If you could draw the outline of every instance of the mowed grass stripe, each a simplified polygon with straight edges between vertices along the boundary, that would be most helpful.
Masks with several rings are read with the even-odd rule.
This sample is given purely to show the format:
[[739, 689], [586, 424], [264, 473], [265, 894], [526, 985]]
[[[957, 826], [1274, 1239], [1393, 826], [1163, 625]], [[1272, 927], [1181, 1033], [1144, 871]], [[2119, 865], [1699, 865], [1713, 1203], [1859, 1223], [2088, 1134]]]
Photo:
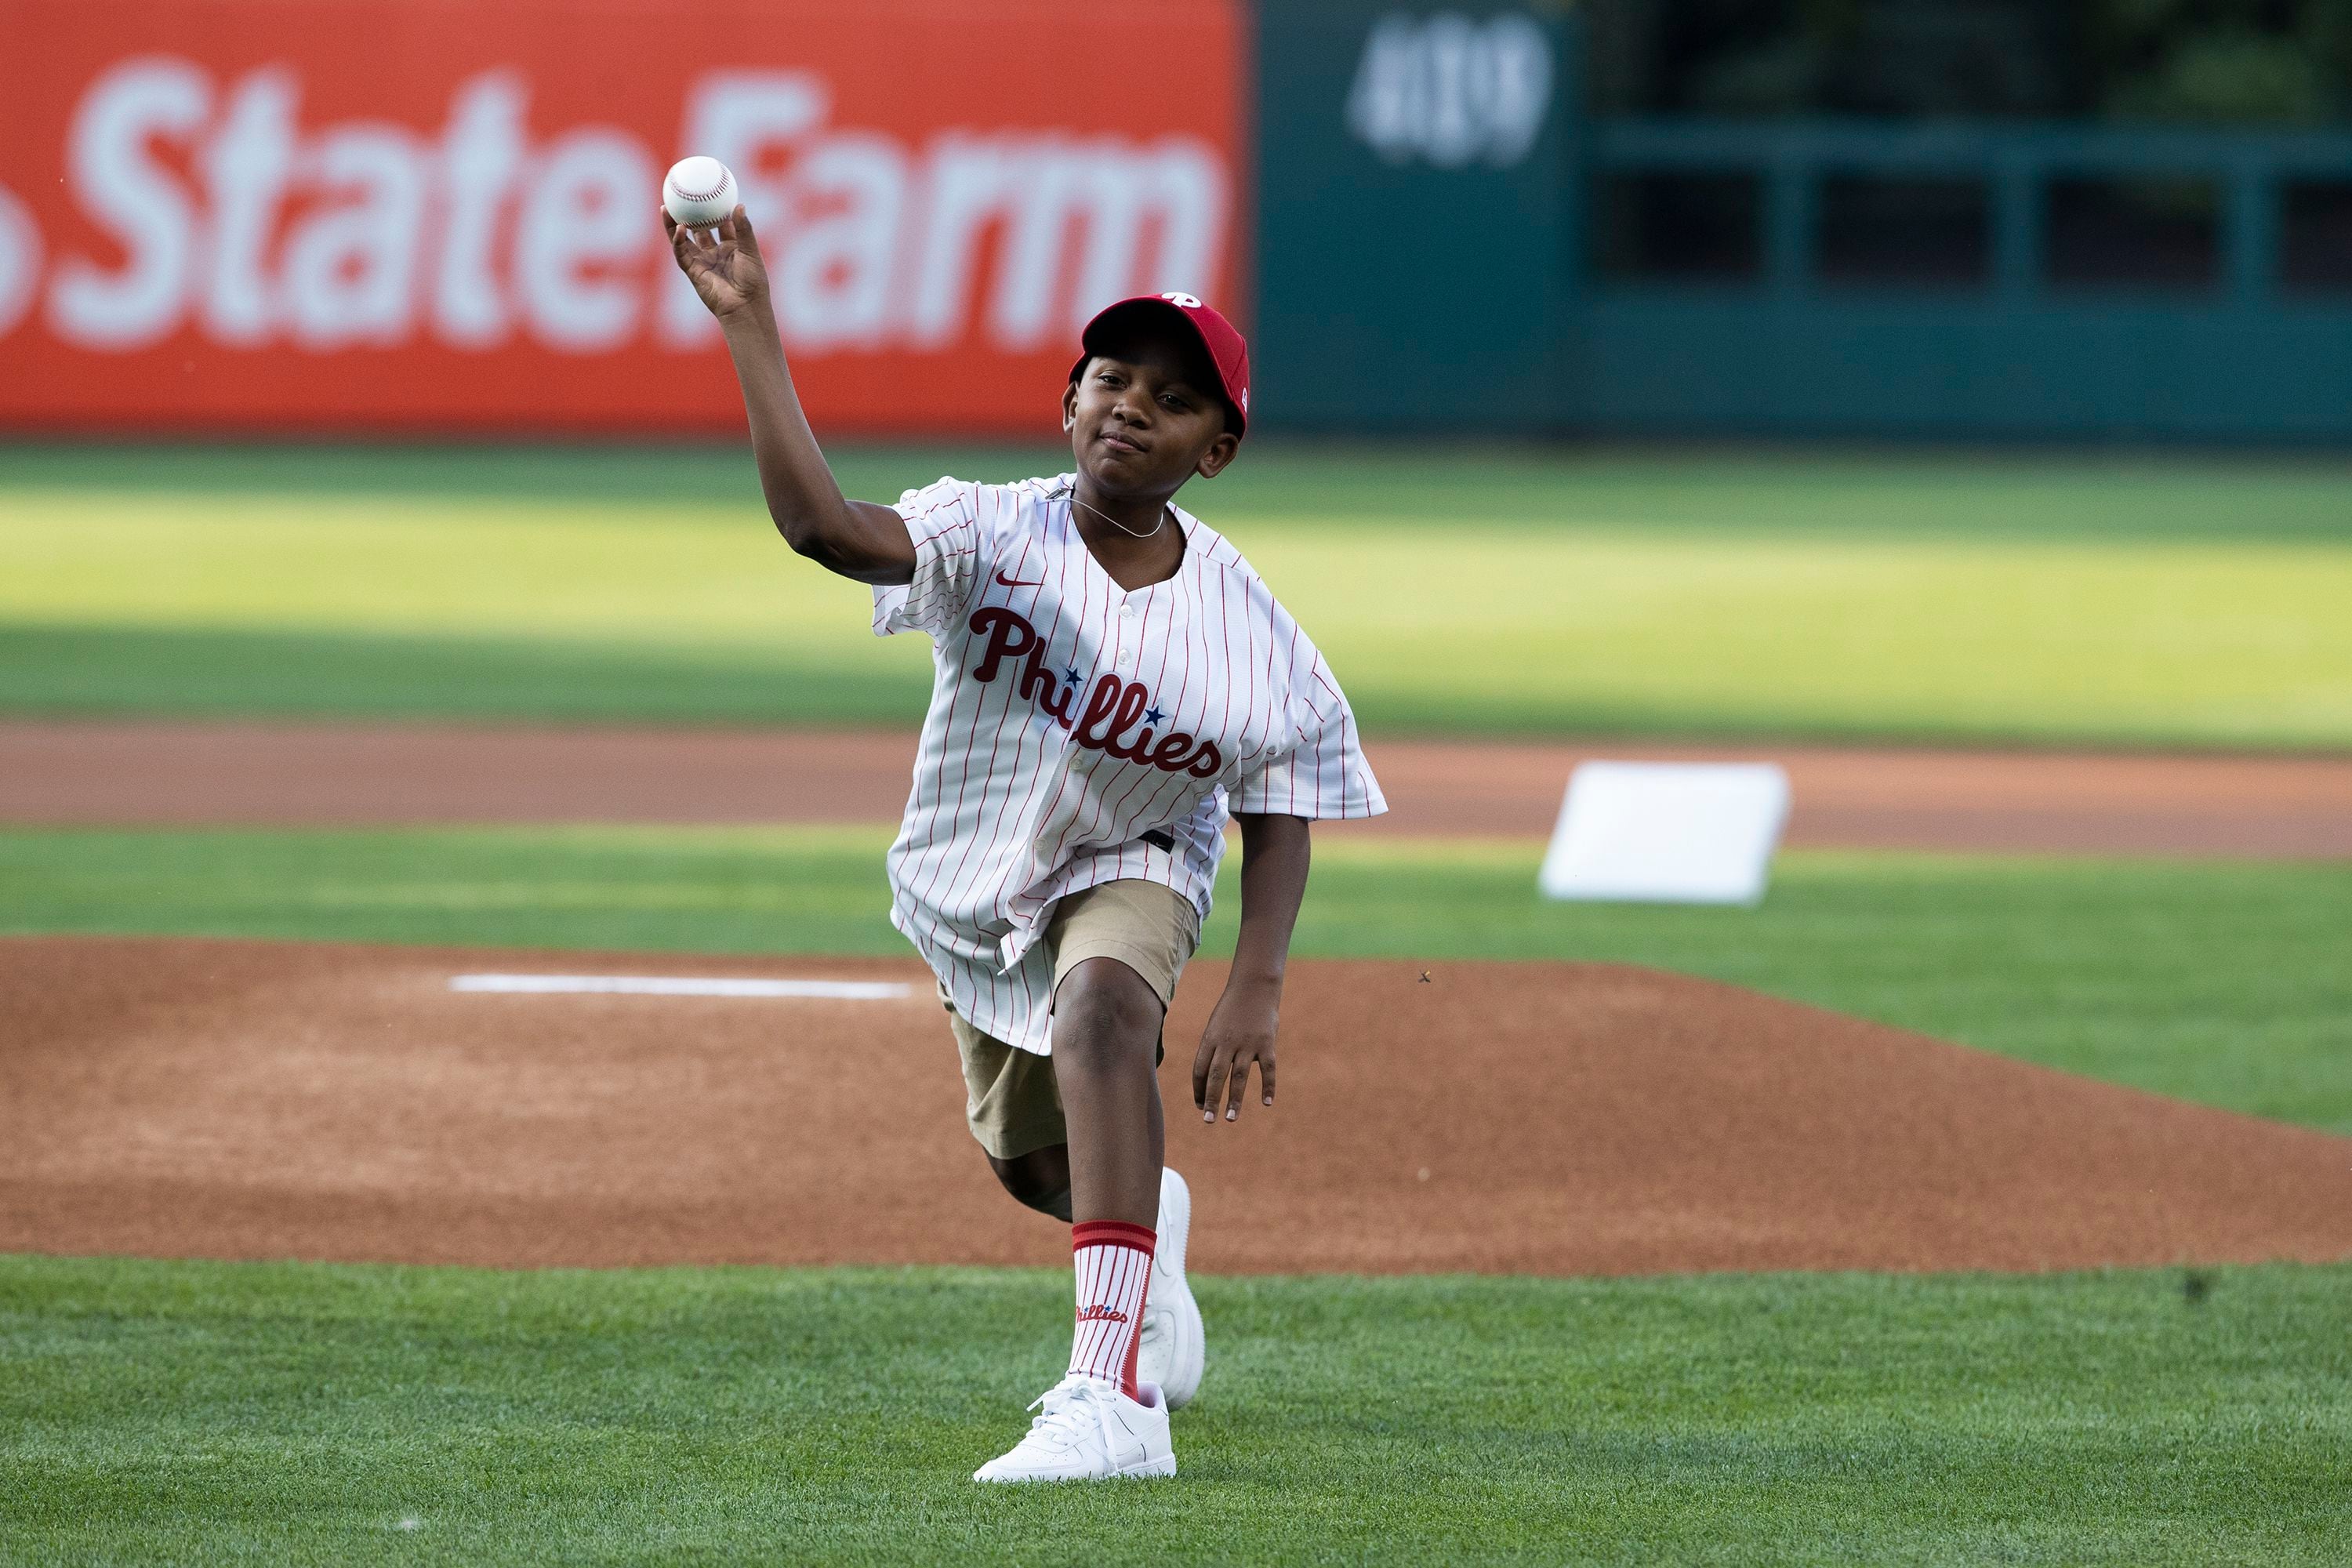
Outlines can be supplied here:
[[[1323, 836], [1295, 948], [1303, 956], [1616, 961], [1705, 975], [2109, 1080], [2352, 1135], [2352, 966], [2342, 962], [2342, 933], [2352, 927], [2352, 865], [2181, 862], [1811, 851], [1785, 853], [1759, 910], [1544, 903], [1533, 891], [1538, 847], [1518, 843], [1357, 839]], [[910, 951], [888, 924], [881, 858], [890, 833], [880, 827], [584, 827], [373, 831], [0, 831], [0, 929], [679, 952], [902, 954]], [[1229, 952], [1239, 902], [1230, 861], [1203, 951]]]
[[[295, 718], [593, 723], [626, 721], [858, 727], [889, 723], [912, 733], [921, 722], [929, 692], [927, 674], [898, 658], [868, 658], [859, 643], [821, 647], [798, 658], [763, 648], [714, 655], [711, 650], [521, 637], [418, 637], [397, 635], [150, 628], [99, 625], [0, 626], [0, 714], [14, 717]], [[925, 647], [898, 649], [927, 668]]]
[[[2352, 463], [2336, 455], [1886, 449], [1552, 447], [1520, 444], [1293, 441], [1260, 434], [1233, 469], [1186, 495], [1203, 515], [1242, 518], [1330, 517], [1344, 526], [1417, 526], [1433, 518], [1551, 528], [1609, 521], [1640, 529], [1871, 536], [2352, 541]], [[0, 497], [9, 491], [142, 492], [176, 496], [429, 497], [538, 500], [659, 500], [688, 506], [759, 507], [758, 481], [743, 441], [597, 441], [583, 443], [0, 442]], [[825, 441], [826, 455], [846, 494], [887, 500], [947, 473], [992, 483], [1064, 470], [1067, 446]]]
[[[0, 1522], [13, 1559], [91, 1561], [613, 1561], [1265, 1563], [2341, 1563], [2352, 1523], [2342, 1476], [2352, 1458], [2352, 1268], [2277, 1268], [2027, 1278], [1723, 1277], [1615, 1281], [1435, 1279], [1201, 1280], [1214, 1355], [1201, 1399], [1176, 1419], [1181, 1473], [1174, 1484], [981, 1491], [965, 1477], [1019, 1432], [1022, 1404], [1060, 1372], [1069, 1285], [1062, 1272], [674, 1270], [597, 1274], [1, 1258]], [[1246, 1224], [1244, 1194], [1219, 1194], [1207, 1221]]]
[[[2352, 518], [2352, 482], [2322, 467], [2285, 468], [2273, 486], [2250, 482], [2231, 525], [2200, 528], [2149, 475], [2168, 475], [2217, 503], [2235, 468], [2059, 467], [1958, 484], [1953, 466], [1624, 465], [1601, 472], [1526, 459], [1493, 467], [1441, 452], [1372, 461], [1385, 490], [1339, 458], [1293, 451], [1254, 489], [1202, 489], [1204, 513], [1227, 529], [1327, 649], [1369, 726], [1435, 731], [1591, 731], [2328, 748], [2352, 741], [2352, 528], [2321, 526], [2322, 500], [2339, 495]], [[768, 721], [899, 721], [922, 705], [929, 667], [920, 638], [871, 639], [865, 592], [790, 557], [751, 495], [625, 486], [597, 495], [372, 489], [289, 493], [0, 484], [0, 711], [328, 714]], [[2119, 494], [2143, 502], [2148, 526], [2131, 531]], [[914, 455], [867, 461], [922, 475]]]

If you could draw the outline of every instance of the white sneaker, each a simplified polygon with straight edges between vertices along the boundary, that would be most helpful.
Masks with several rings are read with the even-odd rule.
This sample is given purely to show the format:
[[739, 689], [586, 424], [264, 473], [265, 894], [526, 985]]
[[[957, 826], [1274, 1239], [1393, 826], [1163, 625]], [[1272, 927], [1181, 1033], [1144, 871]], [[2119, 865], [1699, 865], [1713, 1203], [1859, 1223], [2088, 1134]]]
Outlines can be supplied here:
[[1163, 1167], [1154, 1256], [1138, 1352], [1138, 1381], [1160, 1385], [1169, 1410], [1182, 1408], [1196, 1394], [1203, 1373], [1205, 1354], [1202, 1318], [1185, 1277], [1185, 1257], [1191, 1215], [1189, 1186], [1180, 1173]]
[[1073, 1373], [1031, 1405], [1030, 1409], [1043, 1407], [1026, 1436], [1013, 1449], [973, 1472], [975, 1482], [1055, 1481], [1140, 1477], [1172, 1477], [1176, 1472], [1165, 1402], [1156, 1386], [1143, 1385], [1141, 1402], [1125, 1397], [1116, 1383]]

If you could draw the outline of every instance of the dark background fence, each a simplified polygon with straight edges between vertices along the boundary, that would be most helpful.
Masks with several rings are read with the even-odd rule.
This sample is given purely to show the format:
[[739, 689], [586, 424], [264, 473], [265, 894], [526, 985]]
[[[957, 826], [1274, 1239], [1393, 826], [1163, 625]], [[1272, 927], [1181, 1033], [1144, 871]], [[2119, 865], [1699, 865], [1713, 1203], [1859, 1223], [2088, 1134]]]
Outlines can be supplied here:
[[1498, 6], [1431, 10], [1292, 0], [1262, 12], [1259, 340], [1279, 419], [1296, 428], [2338, 442], [2352, 440], [2352, 131], [1947, 117], [1595, 113], [1584, 17], [1570, 9]]

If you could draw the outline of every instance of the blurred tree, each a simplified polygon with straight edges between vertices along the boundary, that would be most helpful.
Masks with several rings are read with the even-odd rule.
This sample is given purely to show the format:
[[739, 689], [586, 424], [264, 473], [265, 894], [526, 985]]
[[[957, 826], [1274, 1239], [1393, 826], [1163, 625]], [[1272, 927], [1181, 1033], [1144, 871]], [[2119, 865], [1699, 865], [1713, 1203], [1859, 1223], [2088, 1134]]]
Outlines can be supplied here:
[[1596, 106], [1603, 111], [1751, 114], [1850, 113], [1897, 116], [2095, 116], [2139, 121], [2315, 123], [2352, 119], [2352, 0], [1589, 0]]
[[1982, 0], [1955, 5], [1952, 0], [1854, 0], [1851, 40], [1834, 80], [1834, 101], [1845, 111], [1901, 116], [2042, 116], [2063, 112], [2067, 97], [2066, 63], [2073, 47], [2067, 7], [2028, 0]]
[[2086, 41], [2095, 52], [2099, 110], [2110, 118], [2135, 121], [2315, 123], [2346, 117], [2352, 102], [2352, 0], [2096, 0]]

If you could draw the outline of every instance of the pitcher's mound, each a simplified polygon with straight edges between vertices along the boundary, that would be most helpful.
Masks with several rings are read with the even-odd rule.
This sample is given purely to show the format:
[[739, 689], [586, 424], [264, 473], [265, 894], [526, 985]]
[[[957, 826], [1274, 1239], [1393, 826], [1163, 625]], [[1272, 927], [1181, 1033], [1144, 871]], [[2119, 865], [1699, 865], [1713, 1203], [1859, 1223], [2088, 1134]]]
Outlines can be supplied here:
[[[913, 962], [680, 958], [134, 939], [29, 939], [0, 942], [0, 1249], [577, 1266], [717, 1261], [1051, 1263], [1066, 1257], [1066, 1231], [1002, 1196], [962, 1127], [961, 1079], [940, 1008]], [[1169, 1159], [1192, 1176], [1198, 1205], [1193, 1257], [1204, 1271], [1468, 1270], [1550, 1273], [1780, 1268], [2016, 1268], [2352, 1257], [2352, 1142], [2081, 1079], [1723, 985], [1613, 965], [1296, 963], [1286, 992], [1278, 1105], [1209, 1129], [1190, 1110], [1189, 1061], [1223, 966], [1190, 971], [1169, 1029]], [[452, 977], [478, 972], [902, 981], [897, 999], [452, 992]]]

